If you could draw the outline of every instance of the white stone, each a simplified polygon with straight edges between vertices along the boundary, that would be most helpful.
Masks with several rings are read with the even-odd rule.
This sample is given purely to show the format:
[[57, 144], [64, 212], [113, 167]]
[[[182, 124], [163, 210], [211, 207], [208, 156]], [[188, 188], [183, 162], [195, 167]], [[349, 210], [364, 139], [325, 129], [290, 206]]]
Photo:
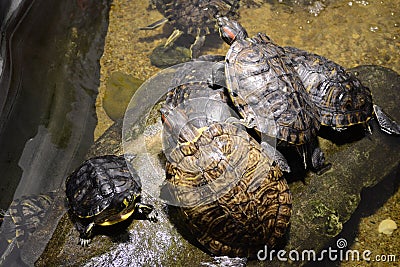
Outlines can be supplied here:
[[378, 229], [379, 233], [382, 233], [386, 235], [391, 235], [396, 228], [397, 230], [397, 226], [396, 222], [390, 219], [386, 219], [380, 222]]

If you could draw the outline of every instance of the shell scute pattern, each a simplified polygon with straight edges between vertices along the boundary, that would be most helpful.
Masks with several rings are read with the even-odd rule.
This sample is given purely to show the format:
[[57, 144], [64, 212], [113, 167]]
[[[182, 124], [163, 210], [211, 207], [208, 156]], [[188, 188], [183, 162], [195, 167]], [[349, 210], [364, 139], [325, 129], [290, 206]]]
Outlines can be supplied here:
[[357, 124], [365, 124], [373, 116], [373, 107], [372, 96], [369, 88], [363, 86], [359, 80], [352, 74], [348, 72], [341, 66], [321, 56], [291, 47], [285, 47], [286, 52], [289, 54], [295, 69], [310, 96], [311, 100], [319, 110], [321, 123], [323, 125], [333, 127], [337, 129], [343, 128]]
[[234, 102], [242, 116], [246, 119], [251, 118], [256, 118], [256, 129], [261, 132], [271, 136], [275, 136], [279, 139], [292, 144], [303, 144], [315, 137], [320, 125], [316, 115], [318, 112], [306, 92], [292, 65], [286, 63], [291, 62], [284, 53], [282, 48], [270, 42], [268, 37], [259, 34], [256, 38], [236, 40], [232, 45], [226, 56], [226, 71], [228, 87]]
[[[291, 197], [288, 186], [279, 168], [273, 164], [256, 141], [231, 124], [214, 123], [209, 126], [209, 130], [204, 130], [192, 147], [196, 149], [192, 156], [183, 155], [179, 146], [175, 149], [176, 153], [167, 164], [167, 182], [178, 188], [197, 188], [202, 185], [207, 192], [217, 192], [221, 196], [206, 204], [202, 204], [204, 200], [203, 194], [192, 194], [174, 189], [174, 197], [183, 203], [192, 203], [194, 206], [181, 207], [181, 211], [190, 227], [191, 231], [198, 241], [211, 252], [217, 255], [242, 256], [254, 258], [258, 250], [265, 245], [274, 246], [283, 235], [288, 226], [291, 213]], [[202, 160], [200, 159], [218, 151], [219, 158]]]
[[[166, 170], [166, 180], [161, 191], [161, 197], [172, 198], [179, 207], [180, 218], [184, 220], [193, 236], [210, 252], [217, 255], [255, 257], [258, 250], [266, 244], [274, 246], [283, 235], [288, 226], [291, 213], [291, 197], [288, 185], [279, 167], [263, 150], [260, 144], [241, 128], [223, 121], [233, 115], [229, 112], [221, 113], [216, 117], [205, 119], [210, 111], [198, 100], [205, 96], [210, 96], [216, 100], [214, 104], [226, 107], [225, 96], [220, 91], [209, 88], [206, 82], [191, 82], [179, 85], [168, 93], [166, 103], [162, 110], [165, 130], [179, 133], [170, 135], [175, 139], [176, 146], [169, 151], [165, 151], [167, 159]], [[193, 96], [197, 105], [189, 105]]]

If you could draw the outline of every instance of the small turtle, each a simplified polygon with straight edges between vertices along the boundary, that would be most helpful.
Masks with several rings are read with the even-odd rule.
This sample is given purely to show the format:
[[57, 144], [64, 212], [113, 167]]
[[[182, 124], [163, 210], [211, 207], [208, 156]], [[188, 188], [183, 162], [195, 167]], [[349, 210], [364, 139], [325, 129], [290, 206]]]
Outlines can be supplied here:
[[368, 87], [363, 86], [361, 82], [351, 73], [346, 71], [343, 67], [332, 61], [322, 56], [292, 47], [285, 47], [285, 50], [289, 55], [297, 72], [312, 100], [315, 104], [319, 111], [321, 124], [332, 128], [338, 131], [345, 129], [350, 126], [358, 124], [368, 125], [368, 121], [375, 115], [380, 126], [383, 131], [389, 134], [400, 134], [400, 126], [386, 115], [379, 106], [373, 104], [372, 96]]
[[218, 122], [211, 122], [206, 126], [198, 129], [179, 107], [172, 109], [169, 105], [165, 105], [162, 110], [164, 125], [172, 133], [179, 135], [179, 141], [175, 148], [167, 155], [166, 180], [161, 191], [161, 197], [178, 206], [180, 217], [186, 224], [192, 235], [210, 252], [216, 255], [225, 255], [235, 257], [246, 257], [255, 258], [258, 251], [266, 246], [273, 247], [277, 245], [284, 235], [288, 227], [291, 214], [291, 196], [288, 185], [278, 165], [264, 151], [258, 142], [245, 131], [240, 128], [228, 123]]
[[138, 214], [152, 221], [156, 221], [156, 218], [151, 213], [153, 209], [152, 205], [140, 203], [141, 184], [139, 176], [135, 173], [133, 169], [129, 170], [125, 158], [123, 157], [111, 155], [106, 155], [88, 159], [69, 176], [66, 180], [66, 194], [70, 213], [76, 228], [80, 234], [80, 244], [85, 247], [89, 244], [92, 237], [92, 230], [95, 225], [106, 226], [120, 222], [128, 218], [134, 213]]
[[7, 240], [10, 244], [15, 240], [18, 247], [20, 248], [24, 243], [32, 232], [34, 232], [37, 228], [46, 218], [47, 212], [53, 203], [56, 192], [50, 192], [46, 194], [24, 196], [19, 199], [13, 201], [7, 211], [3, 212], [4, 220], [1, 233], [7, 236]]
[[316, 136], [320, 126], [318, 110], [312, 102], [286, 53], [283, 48], [273, 43], [265, 34], [259, 33], [254, 38], [249, 38], [245, 29], [236, 21], [223, 17], [218, 17], [218, 24], [221, 38], [231, 46], [225, 58], [225, 64], [217, 64], [213, 74], [212, 83], [223, 84], [225, 80], [233, 102], [244, 119], [244, 124], [248, 127], [253, 127], [263, 136], [276, 138], [281, 145], [295, 145], [303, 156], [305, 167], [309, 161], [313, 169], [321, 174], [331, 166], [324, 163], [324, 155], [318, 145]]
[[239, 7], [239, 0], [194, 0], [190, 1], [182, 0], [155, 0], [151, 2], [165, 18], [155, 22], [145, 27], [139, 28], [142, 30], [152, 30], [168, 22], [172, 24], [175, 29], [166, 42], [164, 46], [169, 47], [183, 34], [188, 34], [195, 37], [195, 41], [190, 48], [192, 58], [196, 58], [199, 54], [200, 50], [204, 43], [206, 35], [215, 32], [215, 22], [214, 18], [218, 15], [231, 17], [235, 17], [237, 16], [236, 12]]

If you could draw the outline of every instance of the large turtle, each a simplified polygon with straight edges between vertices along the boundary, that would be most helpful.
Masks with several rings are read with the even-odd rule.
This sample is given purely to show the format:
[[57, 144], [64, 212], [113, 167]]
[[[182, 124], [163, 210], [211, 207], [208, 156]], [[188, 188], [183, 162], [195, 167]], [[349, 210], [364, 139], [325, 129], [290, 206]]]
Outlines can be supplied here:
[[350, 126], [360, 124], [368, 126], [368, 121], [375, 115], [380, 126], [383, 131], [389, 134], [400, 134], [400, 126], [386, 115], [379, 106], [373, 104], [372, 96], [368, 87], [362, 85], [355, 75], [347, 71], [340, 65], [322, 56], [292, 47], [284, 47], [292, 61], [297, 72], [312, 100], [315, 104], [319, 111], [321, 124], [332, 128], [338, 131], [345, 129]]
[[154, 29], [168, 22], [174, 27], [174, 30], [166, 42], [164, 46], [169, 47], [183, 34], [188, 34], [195, 37], [195, 41], [190, 48], [192, 58], [196, 58], [199, 54], [200, 50], [204, 43], [206, 35], [215, 32], [215, 22], [214, 17], [218, 15], [223, 16], [234, 17], [238, 16], [236, 12], [239, 6], [239, 0], [193, 0], [189, 1], [183, 0], [153, 0], [152, 3], [165, 18], [155, 22], [145, 27], [139, 28], [142, 30], [149, 30]]
[[166, 156], [168, 160], [166, 167], [166, 180], [161, 191], [161, 197], [179, 207], [180, 215], [197, 241], [213, 254], [218, 255], [226, 255], [234, 257], [246, 257], [255, 258], [258, 251], [266, 246], [271, 247], [276, 246], [286, 232], [291, 214], [291, 195], [287, 184], [277, 163], [266, 154], [258, 142], [240, 128], [228, 123], [220, 122], [211, 122], [206, 126], [199, 128], [186, 115], [187, 110], [167, 104], [162, 109], [164, 125], [170, 133], [178, 139], [177, 145]]
[[[206, 127], [213, 122], [237, 122], [239, 117], [234, 108], [222, 84], [220, 88], [212, 88], [209, 84], [209, 79], [212, 68], [206, 68], [212, 66], [206, 61], [196, 61], [183, 64], [173, 77], [171, 81], [171, 87], [168, 91], [165, 104], [174, 108], [178, 107], [184, 110], [185, 114], [194, 126], [198, 128]], [[287, 163], [283, 155], [268, 143], [264, 145], [265, 152], [270, 157], [274, 157], [283, 171], [290, 172], [290, 168]], [[177, 143], [173, 142], [179, 138], [167, 134], [162, 137], [173, 137], [167, 144], [171, 144], [170, 148], [174, 148]], [[221, 57], [212, 55], [211, 59], [216, 60], [221, 60]], [[206, 59], [211, 60], [206, 56], [201, 56]], [[237, 123], [236, 127], [241, 127]]]
[[226, 80], [226, 86], [236, 107], [243, 118], [245, 126], [254, 127], [263, 137], [277, 138], [279, 145], [295, 145], [303, 156], [305, 166], [309, 165], [319, 173], [326, 171], [330, 165], [324, 163], [324, 155], [318, 145], [316, 136], [320, 126], [318, 111], [305, 89], [289, 58], [283, 48], [273, 43], [265, 34], [260, 33], [249, 39], [247, 32], [237, 21], [224, 17], [218, 17], [218, 24], [221, 38], [231, 46], [225, 58], [225, 63], [217, 65], [214, 72], [212, 83], [223, 84]]
[[125, 158], [120, 156], [110, 155], [105, 155], [88, 159], [69, 176], [66, 181], [66, 192], [70, 213], [76, 228], [80, 234], [80, 244], [87, 247], [92, 237], [92, 230], [95, 225], [106, 226], [120, 222], [128, 218], [134, 213], [139, 214], [143, 217], [152, 221], [156, 220], [155, 216], [151, 213], [153, 209], [151, 205], [140, 203], [141, 184], [139, 176], [135, 173], [133, 169], [129, 170]]

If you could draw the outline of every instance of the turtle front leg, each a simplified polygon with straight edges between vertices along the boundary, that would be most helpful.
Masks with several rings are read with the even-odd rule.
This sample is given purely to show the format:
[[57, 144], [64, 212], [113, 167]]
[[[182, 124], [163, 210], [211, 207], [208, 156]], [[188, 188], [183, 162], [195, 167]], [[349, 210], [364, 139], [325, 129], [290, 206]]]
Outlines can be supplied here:
[[138, 214], [149, 220], [153, 222], [157, 222], [158, 221], [157, 217], [158, 213], [154, 211], [153, 213], [154, 208], [151, 204], [136, 203], [135, 208]]
[[202, 48], [205, 42], [205, 37], [204, 35], [200, 35], [200, 30], [196, 37], [194, 42], [190, 47], [191, 58], [197, 58], [200, 54], [201, 46]]
[[82, 223], [78, 221], [76, 222], [75, 223], [75, 227], [80, 234], [79, 244], [84, 247], [88, 246], [91, 241], [92, 237], [92, 230], [95, 224], [92, 222], [87, 225], [85, 225]]
[[225, 72], [225, 62], [221, 61], [222, 62], [216, 62], [212, 67], [211, 78], [210, 76], [207, 80], [207, 82], [211, 88], [216, 89], [218, 89], [222, 87], [227, 88]]

